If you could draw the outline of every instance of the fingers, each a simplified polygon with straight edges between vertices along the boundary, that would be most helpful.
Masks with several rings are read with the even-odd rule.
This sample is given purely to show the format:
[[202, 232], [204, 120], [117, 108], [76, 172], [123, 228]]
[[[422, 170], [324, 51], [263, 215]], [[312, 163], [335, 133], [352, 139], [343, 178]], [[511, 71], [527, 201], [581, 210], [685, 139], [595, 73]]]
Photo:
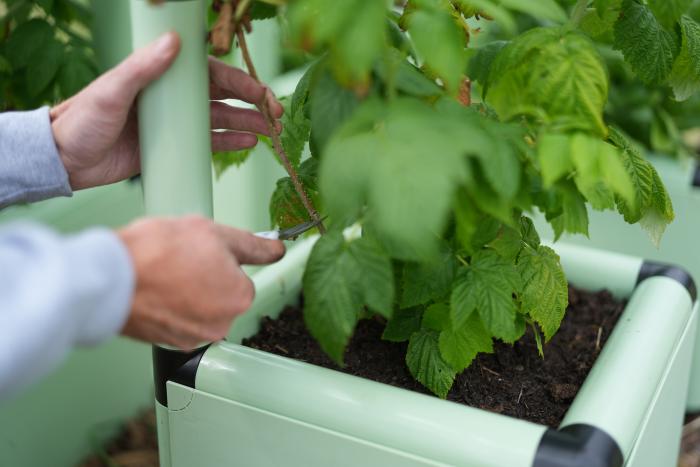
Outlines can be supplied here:
[[144, 88], [150, 83], [159, 77], [172, 65], [180, 50], [180, 39], [176, 32], [168, 32], [150, 44], [135, 51], [115, 68], [106, 74], [105, 78], [114, 86], [110, 90], [116, 93], [123, 99], [129, 102]]
[[216, 224], [217, 230], [220, 236], [240, 263], [241, 264], [268, 264], [277, 261], [283, 257], [285, 253], [285, 247], [283, 242], [276, 240], [269, 240], [257, 237], [251, 233], [219, 224]]
[[283, 113], [283, 107], [269, 90], [263, 85], [242, 70], [229, 66], [222, 62], [210, 56], [209, 61], [210, 78], [211, 82], [210, 87], [210, 98], [213, 100], [234, 99], [238, 99], [249, 103], [259, 105], [262, 101], [264, 96], [267, 96], [269, 106], [271, 113], [274, 118], [280, 118]]
[[[251, 109], [244, 109], [233, 107], [221, 102], [211, 102], [211, 129], [219, 129], [241, 131], [262, 134], [269, 136], [269, 132], [267, 124], [262, 114], [258, 111]], [[276, 121], [276, 126], [278, 133], [281, 131], [281, 124]]]
[[253, 134], [233, 131], [216, 132], [211, 132], [211, 137], [212, 151], [216, 152], [221, 151], [235, 151], [252, 148], [257, 144], [258, 140], [257, 136]]

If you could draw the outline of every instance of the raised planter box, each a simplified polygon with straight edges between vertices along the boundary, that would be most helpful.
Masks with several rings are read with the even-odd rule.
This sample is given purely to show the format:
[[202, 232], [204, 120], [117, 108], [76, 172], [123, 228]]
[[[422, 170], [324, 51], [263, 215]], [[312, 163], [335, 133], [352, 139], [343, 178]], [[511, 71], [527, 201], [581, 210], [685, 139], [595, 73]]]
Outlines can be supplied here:
[[236, 465], [253, 466], [408, 466], [453, 465], [476, 467], [532, 467], [673, 466], [677, 457], [692, 353], [696, 335], [695, 286], [684, 271], [626, 256], [563, 245], [557, 247], [570, 280], [579, 287], [591, 290], [607, 288], [620, 297], [629, 297], [628, 306], [558, 430], [419, 394], [240, 346], [235, 342], [256, 332], [260, 316], [273, 315], [298, 298], [303, 268], [312, 244], [310, 239], [295, 247], [282, 262], [255, 275], [258, 294], [253, 309], [236, 322], [228, 340], [183, 357], [180, 353], [156, 349], [157, 399], [168, 408], [160, 422], [161, 447], [167, 465], [175, 467]]
[[[673, 158], [660, 156], [649, 156], [650, 160], [657, 169], [671, 196], [676, 214], [676, 219], [668, 228], [658, 249], [652, 243], [644, 231], [637, 225], [629, 225], [621, 221], [619, 215], [611, 212], [590, 211], [590, 239], [580, 235], [565, 235], [561, 242], [618, 252], [644, 258], [680, 265], [696, 279], [700, 278], [700, 164], [694, 161], [680, 162]], [[697, 344], [691, 377], [687, 406], [688, 412], [700, 412], [700, 344]], [[553, 238], [553, 233], [542, 217], [536, 221], [538, 230], [544, 238]]]

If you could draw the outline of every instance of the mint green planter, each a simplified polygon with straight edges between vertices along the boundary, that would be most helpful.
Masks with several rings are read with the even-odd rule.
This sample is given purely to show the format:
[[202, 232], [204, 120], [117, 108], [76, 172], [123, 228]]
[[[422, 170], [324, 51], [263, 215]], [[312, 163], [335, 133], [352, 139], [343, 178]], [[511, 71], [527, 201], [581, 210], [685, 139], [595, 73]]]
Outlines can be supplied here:
[[236, 341], [255, 332], [260, 316], [273, 315], [298, 298], [302, 272], [314, 239], [296, 245], [281, 263], [268, 267], [254, 276], [258, 294], [253, 308], [235, 323], [228, 341], [215, 344], [174, 372], [155, 383], [167, 387], [168, 405], [166, 409], [170, 465], [174, 467], [235, 465], [250, 466], [428, 466], [509, 467], [604, 466], [665, 467], [674, 465], [677, 455], [697, 320], [689, 289], [673, 278], [652, 275], [636, 285], [640, 271], [651, 272], [651, 265], [632, 257], [563, 245], [557, 247], [570, 280], [586, 289], [610, 288], [616, 295], [629, 298], [629, 305], [568, 413], [559, 430], [460, 405], [236, 345]]
[[[658, 249], [652, 243], [644, 231], [637, 225], [628, 225], [621, 220], [619, 215], [609, 212], [590, 211], [590, 239], [583, 236], [563, 236], [562, 242], [603, 249], [680, 265], [687, 270], [696, 280], [700, 280], [700, 186], [700, 167], [693, 160], [682, 163], [673, 158], [660, 156], [649, 156], [650, 160], [658, 170], [671, 196], [676, 214], [676, 219], [668, 228]], [[700, 412], [700, 343], [695, 353], [687, 406], [689, 412]], [[544, 237], [552, 238], [553, 234], [543, 218], [538, 218], [537, 227]]]

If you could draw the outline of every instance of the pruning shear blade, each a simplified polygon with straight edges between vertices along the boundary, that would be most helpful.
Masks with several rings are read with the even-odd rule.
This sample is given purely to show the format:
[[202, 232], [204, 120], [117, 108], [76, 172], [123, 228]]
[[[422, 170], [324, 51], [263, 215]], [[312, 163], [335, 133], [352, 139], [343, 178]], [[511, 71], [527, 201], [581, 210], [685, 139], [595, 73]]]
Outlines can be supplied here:
[[293, 240], [308, 231], [318, 226], [324, 219], [320, 219], [316, 221], [310, 221], [287, 228], [286, 229], [262, 232], [255, 233], [256, 237], [275, 240]]

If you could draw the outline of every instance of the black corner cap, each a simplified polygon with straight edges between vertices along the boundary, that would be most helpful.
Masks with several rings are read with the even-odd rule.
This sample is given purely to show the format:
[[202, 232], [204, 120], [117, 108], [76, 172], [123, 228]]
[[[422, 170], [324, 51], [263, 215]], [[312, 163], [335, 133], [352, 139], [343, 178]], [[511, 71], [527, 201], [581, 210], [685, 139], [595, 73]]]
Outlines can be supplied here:
[[700, 187], [700, 163], [697, 163], [694, 174], [692, 182], [692, 186], [696, 187]]
[[691, 275], [683, 268], [673, 265], [651, 261], [644, 261], [640, 270], [637, 280], [637, 284], [648, 278], [657, 276], [666, 277], [676, 280], [687, 289], [693, 302], [695, 302], [697, 298], [697, 289], [694, 281]]
[[593, 426], [582, 424], [574, 424], [558, 430], [548, 429], [541, 439], [536, 455], [533, 467], [622, 467], [624, 460], [621, 450], [613, 438], [603, 431]]
[[153, 357], [155, 392], [156, 400], [162, 405], [167, 407], [167, 397], [166, 382], [171, 381], [193, 388], [195, 387], [195, 379], [199, 364], [203, 355], [209, 346], [209, 345], [187, 352], [175, 350], [171, 350], [156, 346], [153, 347]]

